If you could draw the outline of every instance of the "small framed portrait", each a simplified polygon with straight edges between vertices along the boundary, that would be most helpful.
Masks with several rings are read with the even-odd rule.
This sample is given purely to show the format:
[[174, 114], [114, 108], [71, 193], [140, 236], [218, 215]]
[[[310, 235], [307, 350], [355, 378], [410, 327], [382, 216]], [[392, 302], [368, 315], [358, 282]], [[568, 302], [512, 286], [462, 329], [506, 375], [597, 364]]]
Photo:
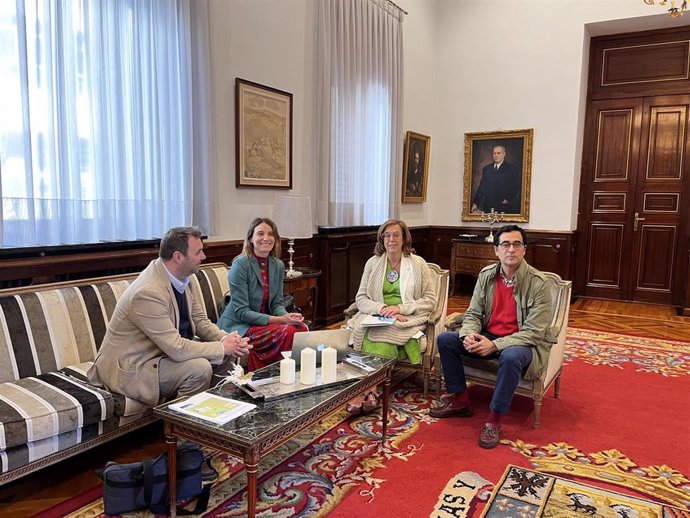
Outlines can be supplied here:
[[532, 152], [533, 128], [505, 131], [465, 133], [464, 200], [461, 221], [482, 221], [481, 214], [491, 212], [504, 213], [501, 221], [512, 222], [529, 222], [529, 216]]
[[292, 94], [273, 88], [237, 78], [236, 87], [236, 187], [257, 187], [292, 188]]
[[410, 131], [407, 131], [406, 135], [403, 174], [402, 195], [402, 202], [411, 203], [422, 203], [426, 201], [427, 193], [429, 160], [430, 146], [430, 136], [424, 135]]

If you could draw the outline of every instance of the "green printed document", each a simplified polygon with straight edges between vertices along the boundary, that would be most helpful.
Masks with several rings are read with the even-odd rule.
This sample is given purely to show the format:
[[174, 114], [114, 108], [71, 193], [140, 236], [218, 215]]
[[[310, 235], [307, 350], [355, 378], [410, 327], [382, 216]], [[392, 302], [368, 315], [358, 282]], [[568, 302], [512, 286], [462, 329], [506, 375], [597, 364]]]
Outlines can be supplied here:
[[224, 424], [239, 416], [256, 408], [257, 405], [215, 395], [206, 392], [202, 392], [180, 402], [171, 404], [169, 408], [182, 413], [218, 424]]

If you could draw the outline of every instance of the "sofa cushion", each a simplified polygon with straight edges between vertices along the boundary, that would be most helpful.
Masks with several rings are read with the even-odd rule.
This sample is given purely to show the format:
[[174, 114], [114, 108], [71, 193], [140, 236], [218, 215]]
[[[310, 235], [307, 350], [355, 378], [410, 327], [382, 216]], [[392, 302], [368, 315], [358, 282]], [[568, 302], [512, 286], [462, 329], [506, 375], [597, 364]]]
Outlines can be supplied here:
[[[109, 419], [51, 437], [13, 447], [6, 450], [0, 451], [0, 473], [4, 473], [13, 469], [19, 468], [29, 463], [33, 462], [84, 442], [90, 441], [116, 430], [122, 426], [134, 423], [149, 416], [152, 411], [150, 408], [148, 411], [138, 415], [129, 417], [120, 417], [114, 416]], [[103, 438], [102, 442], [108, 439]]]
[[81, 382], [62, 373], [49, 373], [0, 384], [0, 450], [43, 439], [100, 422], [112, 416], [114, 412], [114, 403], [111, 394], [105, 391]]
[[[111, 392], [114, 403], [114, 415], [119, 416], [131, 416], [139, 414], [146, 411], [151, 408], [146, 404], [137, 400], [132, 399], [122, 394]], [[93, 364], [92, 360], [76, 365], [69, 366], [61, 370], [64, 374], [73, 377], [83, 382], [88, 383], [87, 373]]]

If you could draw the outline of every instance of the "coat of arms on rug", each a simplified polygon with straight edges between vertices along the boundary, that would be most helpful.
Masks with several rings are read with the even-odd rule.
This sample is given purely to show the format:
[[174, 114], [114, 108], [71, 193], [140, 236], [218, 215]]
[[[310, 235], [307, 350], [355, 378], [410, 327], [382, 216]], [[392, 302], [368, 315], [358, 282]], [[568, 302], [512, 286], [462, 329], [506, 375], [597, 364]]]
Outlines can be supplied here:
[[593, 516], [605, 518], [635, 518], [690, 517], [690, 512], [682, 509], [600, 488], [515, 466], [509, 465], [483, 512], [482, 518], [504, 518], [510, 516], [518, 516], [526, 518], [543, 518]]

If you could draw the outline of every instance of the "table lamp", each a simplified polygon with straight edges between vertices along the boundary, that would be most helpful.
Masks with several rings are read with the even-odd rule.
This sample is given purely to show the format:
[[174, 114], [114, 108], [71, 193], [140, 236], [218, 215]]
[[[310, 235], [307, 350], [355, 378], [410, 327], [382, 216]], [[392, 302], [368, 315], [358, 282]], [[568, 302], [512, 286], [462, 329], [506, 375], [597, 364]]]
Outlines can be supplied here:
[[279, 234], [288, 239], [289, 267], [286, 273], [286, 277], [299, 277], [303, 273], [293, 269], [294, 239], [299, 238], [312, 238], [313, 232], [311, 210], [311, 201], [309, 196], [299, 195], [276, 195], [273, 212], [273, 217], [274, 221], [278, 227]]

